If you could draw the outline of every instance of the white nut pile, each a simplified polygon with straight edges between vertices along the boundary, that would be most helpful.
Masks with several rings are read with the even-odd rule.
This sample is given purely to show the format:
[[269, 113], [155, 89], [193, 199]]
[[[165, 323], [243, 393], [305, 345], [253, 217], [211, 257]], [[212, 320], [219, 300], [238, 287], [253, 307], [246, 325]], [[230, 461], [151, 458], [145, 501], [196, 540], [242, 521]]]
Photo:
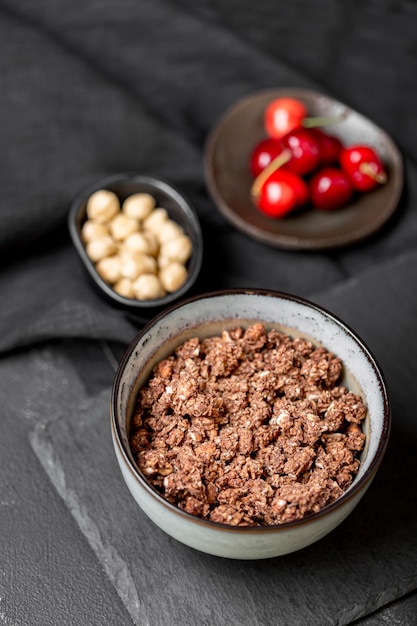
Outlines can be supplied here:
[[127, 197], [121, 205], [117, 195], [109, 190], [101, 189], [92, 194], [88, 200], [86, 209], [87, 219], [83, 225], [81, 233], [87, 254], [101, 277], [119, 294], [125, 297], [143, 300], [156, 299], [179, 289], [187, 279], [187, 271], [186, 264], [192, 253], [192, 242], [180, 225], [170, 218], [166, 209], [156, 206], [156, 199], [148, 193], [137, 193]]

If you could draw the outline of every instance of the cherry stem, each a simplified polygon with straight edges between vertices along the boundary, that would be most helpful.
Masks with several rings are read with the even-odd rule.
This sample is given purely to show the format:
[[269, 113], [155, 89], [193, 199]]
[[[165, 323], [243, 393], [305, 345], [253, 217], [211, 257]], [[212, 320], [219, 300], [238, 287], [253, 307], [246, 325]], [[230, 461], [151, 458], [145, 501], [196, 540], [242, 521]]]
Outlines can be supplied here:
[[292, 156], [292, 152], [288, 149], [284, 149], [276, 158], [272, 160], [270, 164], [256, 177], [251, 188], [251, 195], [255, 197], [259, 196], [262, 187], [265, 182], [270, 175], [275, 171], [281, 167], [290, 160]]
[[387, 174], [383, 171], [376, 171], [376, 167], [377, 167], [374, 163], [370, 162], [362, 162], [359, 166], [359, 171], [363, 174], [368, 176], [380, 184], [385, 184], [387, 181]]
[[337, 116], [325, 116], [309, 117], [305, 117], [302, 122], [302, 126], [306, 128], [322, 127], [325, 126], [337, 124], [343, 121], [348, 115], [348, 111], [346, 109], [343, 113]]

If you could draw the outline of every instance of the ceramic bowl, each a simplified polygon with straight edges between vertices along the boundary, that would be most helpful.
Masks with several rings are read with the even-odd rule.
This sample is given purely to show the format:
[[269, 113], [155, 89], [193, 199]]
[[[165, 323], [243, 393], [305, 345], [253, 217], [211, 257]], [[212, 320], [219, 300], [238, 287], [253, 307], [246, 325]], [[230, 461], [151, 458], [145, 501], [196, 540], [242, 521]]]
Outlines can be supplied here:
[[[128, 172], [117, 174], [101, 179], [82, 191], [73, 201], [69, 211], [68, 220], [70, 235], [81, 260], [95, 286], [104, 297], [116, 305], [131, 310], [161, 308], [184, 296], [193, 285], [198, 277], [202, 263], [203, 251], [203, 242], [200, 224], [195, 210], [185, 195], [165, 180], [151, 176]], [[81, 230], [86, 218], [86, 208], [89, 195], [100, 189], [104, 189], [114, 192], [118, 197], [121, 203], [129, 196], [135, 193], [149, 193], [155, 198], [157, 206], [165, 208], [170, 218], [179, 224], [191, 240], [193, 248], [192, 256], [187, 264], [188, 273], [186, 282], [177, 290], [160, 298], [151, 300], [140, 300], [119, 295], [98, 273], [93, 263], [88, 256], [81, 235]]]
[[[397, 208], [403, 186], [403, 166], [401, 154], [391, 137], [372, 121], [343, 103], [323, 94], [307, 89], [281, 88], [257, 92], [241, 99], [227, 110], [208, 135], [205, 151], [205, 174], [208, 191], [220, 211], [235, 227], [251, 237], [269, 245], [285, 249], [314, 250], [334, 249], [359, 242], [375, 234], [386, 224]], [[282, 219], [272, 219], [264, 215], [256, 208], [251, 199], [250, 191], [253, 180], [249, 167], [250, 156], [254, 148], [266, 135], [263, 124], [263, 117], [266, 106], [273, 100], [281, 97], [294, 97], [303, 102], [311, 116], [345, 116], [344, 121], [326, 128], [326, 132], [339, 137], [346, 146], [356, 144], [367, 144], [376, 150], [384, 162], [388, 176], [387, 183], [370, 193], [358, 196], [345, 208], [333, 211], [321, 211], [310, 209], [295, 212]]]
[[[149, 518], [164, 531], [179, 541], [200, 551], [222, 557], [237, 559], [261, 559], [279, 556], [298, 550], [318, 540], [330, 532], [348, 516], [364, 495], [375, 475], [385, 452], [390, 430], [390, 406], [383, 376], [375, 360], [359, 337], [341, 320], [317, 305], [288, 294], [257, 290], [233, 290], [211, 293], [189, 299], [171, 307], [156, 317], [136, 336], [120, 363], [114, 381], [111, 400], [111, 424], [113, 444], [122, 475], [134, 499]], [[128, 442], [129, 426], [138, 390], [147, 380], [155, 364], [172, 353], [179, 344], [195, 335], [201, 338], [220, 334], [223, 329], [254, 323], [260, 322], [294, 336], [305, 336], [316, 344], [322, 345], [340, 357], [344, 364], [344, 385], [362, 396], [369, 410], [364, 425], [366, 444], [362, 452], [360, 469], [349, 488], [340, 498], [318, 512], [301, 520], [276, 526], [250, 527], [235, 527], [203, 520], [181, 510], [164, 499], [148, 482], [135, 463]]]

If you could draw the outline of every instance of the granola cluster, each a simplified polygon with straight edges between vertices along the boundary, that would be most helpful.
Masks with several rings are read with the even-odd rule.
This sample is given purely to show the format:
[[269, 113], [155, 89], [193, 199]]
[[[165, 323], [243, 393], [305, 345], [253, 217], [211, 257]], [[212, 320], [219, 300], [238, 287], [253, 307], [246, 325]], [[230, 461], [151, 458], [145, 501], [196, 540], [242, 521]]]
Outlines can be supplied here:
[[223, 331], [222, 335], [201, 340], [193, 338], [180, 345], [175, 353], [157, 364], [149, 381], [139, 392], [130, 431], [130, 444], [138, 466], [149, 481], [167, 500], [189, 513], [214, 522], [242, 526], [276, 525], [300, 519], [319, 510], [339, 497], [351, 483], [359, 467], [358, 452], [363, 449], [365, 437], [360, 424], [366, 415], [366, 408], [360, 397], [339, 384], [342, 372], [342, 360], [322, 347], [316, 347], [304, 338], [293, 338], [276, 330], [267, 331], [263, 324], [255, 324], [245, 329], [240, 327]]

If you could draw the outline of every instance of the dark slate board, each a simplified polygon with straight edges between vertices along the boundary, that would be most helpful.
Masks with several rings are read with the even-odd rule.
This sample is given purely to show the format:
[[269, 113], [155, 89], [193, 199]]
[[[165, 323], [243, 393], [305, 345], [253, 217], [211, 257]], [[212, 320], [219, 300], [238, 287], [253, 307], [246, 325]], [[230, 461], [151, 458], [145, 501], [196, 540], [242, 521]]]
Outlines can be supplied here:
[[[131, 624], [130, 616], [85, 538], [46, 474], [29, 444], [28, 433], [46, 419], [61, 418], [67, 406], [85, 401], [83, 386], [59, 346], [40, 347], [0, 359], [1, 402], [0, 471], [0, 625], [5, 626], [127, 626]], [[96, 368], [96, 390], [100, 385], [97, 369], [101, 371], [102, 383], [108, 378], [102, 352]], [[86, 352], [85, 343], [79, 351]]]

